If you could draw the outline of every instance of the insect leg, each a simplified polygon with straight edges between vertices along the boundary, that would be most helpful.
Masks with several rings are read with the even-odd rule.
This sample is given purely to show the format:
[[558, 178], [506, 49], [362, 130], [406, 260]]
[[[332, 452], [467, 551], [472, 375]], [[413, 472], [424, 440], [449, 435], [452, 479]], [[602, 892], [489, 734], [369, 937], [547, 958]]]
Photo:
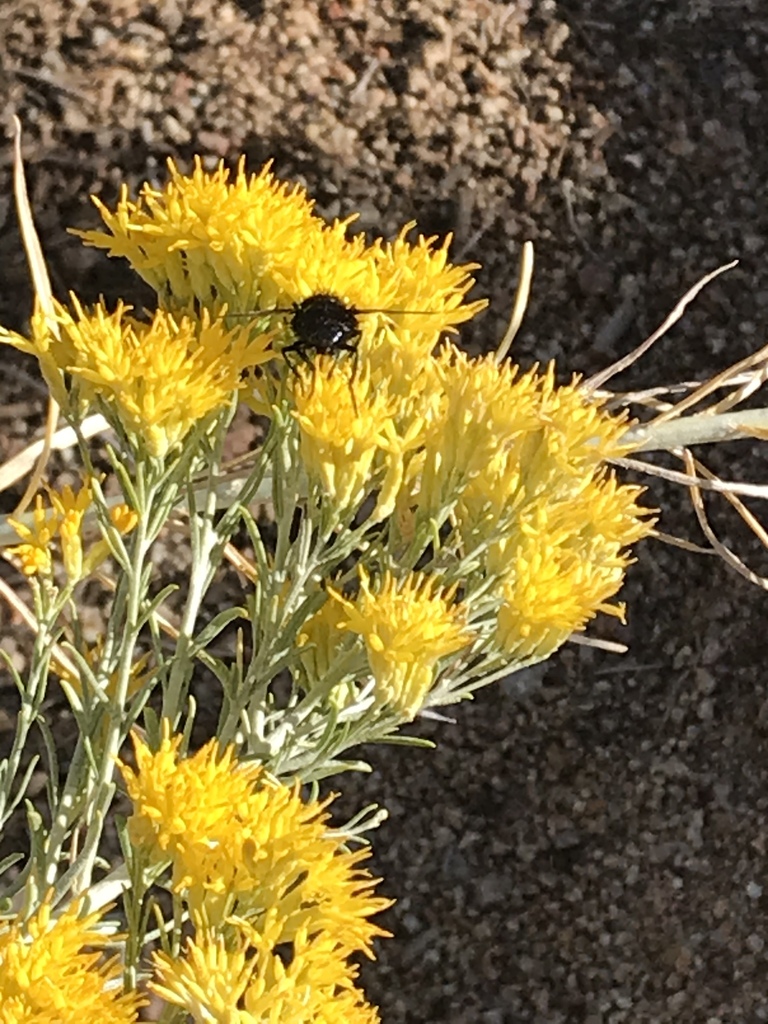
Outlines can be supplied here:
[[312, 371], [310, 388], [308, 397], [311, 397], [314, 391], [317, 368], [307, 353], [306, 346], [301, 342], [294, 342], [282, 348], [281, 353], [286, 363], [293, 375], [298, 378], [298, 369], [297, 364], [293, 362], [292, 358], [288, 358], [288, 352], [292, 356], [296, 356], [299, 361], [307, 366]]

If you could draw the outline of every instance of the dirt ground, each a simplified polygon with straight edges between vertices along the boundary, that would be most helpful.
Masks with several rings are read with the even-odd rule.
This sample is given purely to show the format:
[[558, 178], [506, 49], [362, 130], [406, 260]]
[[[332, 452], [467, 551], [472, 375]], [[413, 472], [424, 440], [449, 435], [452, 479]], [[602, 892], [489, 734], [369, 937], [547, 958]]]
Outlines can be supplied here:
[[[766, 58], [768, 11], [763, 0], [381, 0], [217, 0], [0, 0], [0, 108], [23, 118], [31, 196], [57, 293], [147, 301], [127, 272], [64, 232], [95, 223], [88, 192], [112, 199], [121, 182], [161, 181], [167, 155], [187, 166], [193, 153], [230, 160], [245, 152], [252, 168], [271, 158], [280, 176], [305, 183], [328, 216], [359, 211], [362, 229], [390, 237], [412, 218], [424, 233], [455, 232], [453, 258], [481, 262], [478, 291], [492, 307], [464, 336], [472, 348], [491, 347], [508, 313], [522, 240], [534, 240], [537, 260], [533, 299], [514, 353], [523, 364], [556, 358], [560, 373], [593, 372], [641, 341], [701, 274], [737, 256], [741, 265], [709, 288], [663, 343], [621, 385], [647, 385], [706, 376], [763, 344], [768, 319]], [[345, 779], [340, 813], [379, 800], [391, 815], [375, 838], [375, 870], [398, 903], [385, 920], [395, 935], [364, 970], [365, 988], [387, 1024], [651, 1024], [735, 1024], [768, 1021], [766, 854], [768, 767], [763, 593], [711, 559], [650, 542], [640, 550], [626, 587], [629, 626], [602, 623], [591, 632], [629, 644], [625, 657], [569, 646], [540, 672], [491, 688], [456, 713], [456, 724], [418, 727], [440, 744], [436, 752], [372, 749], [373, 775]], [[47, 396], [30, 360], [5, 355], [0, 384], [0, 455], [12, 454], [39, 432]], [[18, 328], [29, 313], [31, 292], [14, 219], [8, 144], [0, 149], [0, 322]], [[765, 445], [742, 443], [707, 454], [713, 469], [731, 478], [764, 479]], [[665, 530], [701, 541], [684, 494], [653, 485]], [[727, 510], [712, 504], [713, 524], [756, 570], [765, 571], [766, 556]], [[0, 608], [0, 644], [22, 663], [27, 638]], [[0, 751], [9, 737], [11, 694], [0, 685]], [[66, 728], [66, 711], [53, 702], [48, 712]], [[19, 496], [2, 495], [4, 512]]]

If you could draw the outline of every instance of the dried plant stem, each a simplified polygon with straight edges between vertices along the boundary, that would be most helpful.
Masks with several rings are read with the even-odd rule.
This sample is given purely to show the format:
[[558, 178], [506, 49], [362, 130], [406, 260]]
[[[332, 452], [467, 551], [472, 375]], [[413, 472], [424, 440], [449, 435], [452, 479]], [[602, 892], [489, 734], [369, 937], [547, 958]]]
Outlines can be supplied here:
[[530, 294], [534, 262], [533, 242], [527, 241], [523, 244], [516, 293], [512, 311], [508, 325], [504, 335], [496, 350], [495, 359], [497, 364], [501, 363], [508, 353], [514, 339], [518, 332], [526, 311]]
[[[724, 481], [709, 473], [705, 476], [697, 476], [655, 465], [638, 459], [618, 458], [610, 461], [614, 465], [688, 487], [694, 487], [715, 492], [763, 499], [768, 498], [768, 485], [762, 484], [744, 483], [733, 481]], [[682, 449], [676, 449], [673, 453], [682, 458]]]
[[[727, 564], [750, 582], [764, 589], [768, 589], [768, 578], [761, 576], [750, 569], [733, 551], [720, 541], [709, 523], [703, 501], [701, 490], [698, 486], [691, 486], [690, 490], [692, 504], [700, 526], [714, 550]], [[768, 546], [768, 536], [762, 526], [734, 494], [725, 494], [726, 498], [736, 509], [741, 517], [765, 546]], [[696, 460], [691, 452], [686, 451], [683, 458], [690, 477], [703, 475], [706, 479], [714, 477]]]
[[703, 276], [679, 301], [657, 330], [653, 333], [634, 350], [584, 382], [584, 388], [589, 394], [593, 394], [603, 388], [607, 381], [629, 367], [645, 354], [677, 321], [681, 319], [688, 305], [699, 293], [704, 287], [721, 274], [737, 265], [739, 260], [734, 260], [717, 268], [713, 271]]
[[[0, 492], [12, 486], [32, 469], [36, 460], [41, 459], [46, 450], [46, 439], [44, 438], [33, 442], [0, 466]], [[48, 450], [63, 450], [73, 447], [77, 440], [77, 435], [73, 427], [67, 426], [56, 431], [49, 440]], [[84, 419], [79, 429], [83, 437], [87, 439], [107, 430], [107, 422], [101, 414], [95, 414]]]
[[[13, 115], [14, 139], [14, 188], [22, 238], [29, 265], [37, 301], [41, 309], [54, 328], [52, 288], [34, 223], [27, 193], [21, 149], [21, 123], [18, 117]], [[22, 512], [28, 507], [39, 488], [51, 448], [51, 440], [55, 432], [59, 413], [58, 405], [51, 396], [49, 401], [43, 447], [25, 492], [15, 511]]]

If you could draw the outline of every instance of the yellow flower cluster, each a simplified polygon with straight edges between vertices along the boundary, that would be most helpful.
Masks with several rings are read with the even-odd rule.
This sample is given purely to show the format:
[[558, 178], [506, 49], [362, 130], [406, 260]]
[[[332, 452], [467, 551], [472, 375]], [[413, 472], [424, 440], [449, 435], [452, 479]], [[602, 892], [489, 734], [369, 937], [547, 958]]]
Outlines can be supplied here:
[[641, 488], [620, 485], [605, 468], [605, 459], [623, 454], [622, 437], [627, 423], [603, 413], [597, 404], [586, 399], [576, 383], [556, 386], [552, 366], [543, 375], [534, 370], [518, 377], [515, 367], [498, 365], [490, 358], [471, 360], [461, 352], [444, 352], [437, 362], [443, 400], [426, 453], [420, 491], [414, 497], [417, 517], [437, 517], [441, 508], [452, 506], [463, 549], [480, 549], [484, 573], [498, 579], [502, 597], [496, 640], [506, 652], [521, 660], [546, 657], [601, 610], [621, 615], [620, 608], [604, 603], [620, 588], [629, 559], [625, 549], [648, 533], [652, 525], [638, 501]]
[[264, 928], [257, 930], [242, 924], [236, 937], [228, 944], [223, 937], [204, 933], [187, 941], [183, 956], [175, 958], [162, 954], [155, 957], [157, 979], [151, 985], [152, 990], [169, 1004], [187, 1010], [195, 1024], [221, 1021], [249, 1024], [277, 1021], [287, 1024], [378, 1024], [380, 1018], [376, 1008], [368, 1004], [352, 982], [356, 973], [338, 954], [331, 939], [322, 935], [309, 935], [305, 928], [292, 941], [290, 959], [287, 964], [272, 950], [280, 942], [279, 929]]
[[431, 239], [420, 239], [414, 247], [405, 241], [409, 224], [394, 243], [366, 244], [362, 236], [347, 237], [347, 229], [353, 218], [328, 224], [314, 213], [304, 190], [278, 182], [267, 166], [258, 175], [247, 175], [242, 160], [233, 180], [223, 166], [208, 174], [198, 159], [192, 176], [185, 176], [169, 161], [170, 180], [162, 192], [145, 184], [138, 201], [131, 201], [124, 190], [114, 212], [96, 201], [109, 232], [81, 232], [85, 241], [126, 259], [154, 289], [166, 307], [176, 309], [195, 306], [218, 311], [225, 303], [230, 313], [245, 313], [287, 305], [318, 293], [331, 293], [355, 308], [403, 311], [431, 310], [432, 316], [392, 313], [400, 332], [430, 335], [429, 352], [443, 329], [471, 318], [485, 303], [463, 304], [463, 297], [472, 285], [468, 267], [451, 267], [447, 261], [447, 243], [436, 249]]
[[[380, 524], [388, 555], [372, 564], [355, 601], [340, 598], [350, 617], [333, 635], [355, 630], [363, 639], [377, 703], [412, 718], [445, 659], [458, 652], [473, 635], [473, 654], [526, 660], [544, 658], [601, 611], [623, 614], [610, 600], [622, 584], [630, 546], [649, 532], [653, 524], [639, 503], [640, 489], [619, 485], [604, 464], [621, 453], [626, 421], [609, 415], [580, 389], [578, 381], [558, 387], [552, 367], [521, 374], [514, 365], [466, 355], [440, 338], [480, 310], [484, 302], [466, 302], [474, 265], [451, 266], [446, 245], [427, 238], [407, 241], [409, 226], [391, 243], [348, 235], [349, 220], [327, 223], [315, 214], [304, 190], [278, 182], [269, 168], [248, 176], [242, 163], [233, 175], [222, 166], [209, 174], [198, 161], [189, 177], [170, 164], [170, 180], [162, 191], [146, 185], [135, 202], [124, 191], [114, 211], [98, 204], [107, 230], [82, 233], [85, 242], [126, 258], [157, 292], [161, 309], [147, 325], [128, 318], [126, 310], [84, 312], [73, 299], [73, 314], [58, 306], [54, 324], [37, 317], [30, 349], [38, 354], [55, 394], [70, 380], [79, 400], [98, 400], [149, 455], [164, 456], [246, 387], [259, 410], [271, 415], [276, 404], [287, 400], [312, 498], [332, 513], [322, 521], [342, 530], [364, 511], [370, 525]], [[284, 391], [277, 391], [271, 370], [251, 374], [291, 342], [290, 317], [275, 315], [312, 296], [328, 293], [354, 310], [360, 330], [353, 357], [339, 362], [330, 343], [306, 366], [283, 373]], [[429, 616], [470, 627], [479, 614], [484, 628], [462, 632], [462, 643], [438, 653], [417, 643]], [[462, 608], [456, 605], [454, 566], [462, 562]], [[424, 579], [409, 572], [428, 555]], [[495, 602], [493, 629], [488, 627], [488, 600]], [[409, 669], [404, 652], [414, 643]]]
[[158, 311], [149, 322], [136, 321], [122, 304], [109, 314], [101, 304], [86, 312], [73, 295], [73, 314], [58, 304], [53, 326], [39, 313], [33, 321], [35, 347], [49, 351], [60, 375], [69, 374], [78, 388], [78, 396], [86, 402], [99, 400], [106, 414], [152, 456], [161, 458], [182, 441], [196, 424], [227, 406], [236, 392], [244, 386], [241, 377], [248, 370], [270, 358], [267, 335], [252, 340], [247, 329], [239, 327], [227, 332], [221, 320], [213, 320], [205, 313], [199, 318]]
[[453, 602], [456, 586], [441, 591], [435, 580], [414, 572], [397, 581], [389, 572], [374, 588], [366, 571], [360, 567], [360, 591], [354, 600], [349, 600], [332, 588], [327, 589], [333, 603], [328, 604], [307, 625], [303, 639], [319, 648], [326, 646], [324, 658], [327, 665], [333, 658], [326, 645], [334, 640], [325, 627], [330, 613], [337, 631], [347, 631], [362, 638], [366, 653], [368, 666], [374, 681], [373, 705], [392, 711], [403, 721], [411, 721], [421, 708], [433, 684], [440, 659], [460, 651], [472, 641], [471, 633], [466, 629], [467, 608]]
[[[232, 181], [223, 167], [208, 175], [198, 162], [190, 178], [174, 168], [163, 192], [145, 186], [137, 203], [123, 195], [114, 213], [100, 206], [108, 232], [86, 232], [86, 241], [128, 258], [170, 308], [185, 306], [242, 313], [288, 306], [318, 293], [331, 293], [361, 313], [357, 356], [343, 367], [330, 355], [318, 355], [311, 366], [290, 377], [303, 466], [341, 523], [368, 502], [370, 523], [388, 521], [389, 550], [404, 551], [422, 530], [434, 541], [440, 528], [452, 527], [446, 546], [459, 559], [475, 554], [476, 581], [497, 595], [497, 622], [491, 645], [520, 660], [545, 657], [600, 611], [622, 614], [609, 600], [622, 583], [629, 547], [653, 526], [638, 501], [640, 489], [620, 486], [604, 468], [606, 460], [621, 453], [626, 422], [608, 415], [574, 383], [557, 387], [553, 369], [522, 374], [511, 364], [498, 365], [492, 358], [470, 358], [448, 343], [434, 353], [440, 336], [481, 309], [483, 302], [466, 302], [473, 266], [450, 266], [446, 246], [424, 238], [408, 243], [405, 230], [392, 244], [347, 236], [348, 222], [324, 223], [302, 191], [277, 182], [268, 168], [249, 178], [241, 165]], [[425, 695], [425, 680], [433, 678], [439, 658], [413, 641], [429, 614], [450, 618], [456, 610], [441, 589], [441, 576], [426, 582], [403, 571], [378, 580], [378, 606], [365, 576], [355, 603], [356, 628], [365, 641], [369, 669], [377, 685], [375, 702], [412, 717]], [[401, 604], [394, 627], [387, 596], [396, 593]], [[404, 607], [412, 609], [413, 622], [405, 624]], [[409, 643], [413, 665], [404, 670]], [[378, 634], [389, 637], [376, 652]], [[460, 615], [471, 621], [471, 606]]]
[[[54, 544], [58, 544], [67, 580], [72, 585], [92, 574], [111, 552], [105, 539], [96, 540], [84, 549], [86, 513], [93, 507], [93, 493], [87, 481], [76, 494], [68, 484], [58, 491], [51, 489], [47, 492], [50, 504], [46, 506], [42, 495], [38, 494], [28, 522], [9, 517], [9, 522], [22, 540], [21, 544], [8, 549], [9, 554], [19, 559], [23, 573], [28, 576], [51, 577], [53, 572]], [[123, 535], [136, 528], [136, 514], [126, 505], [122, 503], [109, 510], [112, 523]]]
[[80, 915], [80, 904], [75, 904], [59, 916], [54, 918], [49, 902], [45, 902], [33, 916], [25, 921], [0, 922], [0, 1024], [59, 1024], [63, 1021], [76, 1021], [80, 1024], [133, 1024], [138, 1018], [138, 1010], [144, 1001], [135, 993], [123, 993], [120, 982], [122, 972], [118, 957], [105, 959], [103, 955], [108, 939], [98, 926], [101, 914]]
[[[189, 476], [211, 455], [207, 510], [212, 518], [227, 416], [242, 399], [273, 421], [243, 494], [252, 495], [270, 476], [279, 536], [273, 553], [254, 531], [254, 634], [265, 641], [258, 655], [273, 674], [287, 665], [297, 683], [284, 765], [338, 766], [342, 742], [387, 735], [430, 705], [457, 699], [485, 678], [549, 655], [599, 612], [624, 617], [614, 599], [630, 560], [629, 548], [653, 528], [637, 487], [621, 485], [606, 464], [624, 452], [625, 420], [611, 416], [574, 381], [558, 386], [553, 367], [526, 372], [490, 357], [470, 358], [444, 337], [486, 305], [466, 300], [475, 266], [448, 263], [448, 239], [408, 238], [409, 224], [392, 243], [348, 234], [350, 220], [325, 223], [302, 190], [278, 182], [268, 167], [257, 175], [204, 170], [199, 160], [189, 177], [170, 164], [170, 180], [162, 191], [145, 185], [135, 202], [124, 191], [114, 211], [97, 202], [107, 230], [81, 233], [86, 243], [126, 258], [158, 294], [158, 310], [141, 320], [124, 305], [87, 309], [77, 300], [34, 315], [29, 339], [0, 329], [0, 340], [36, 355], [53, 396], [73, 422], [95, 407], [106, 417], [133, 463], [165, 486], [160, 513], [192, 489]], [[188, 758], [166, 726], [156, 751], [134, 735], [135, 767], [119, 764], [134, 809], [126, 828], [141, 863], [168, 877], [194, 932], [183, 948], [156, 954], [153, 992], [197, 1021], [375, 1024], [379, 1017], [357, 987], [357, 955], [372, 957], [373, 940], [385, 934], [370, 918], [389, 905], [361, 865], [366, 856], [329, 829], [328, 801], [302, 800], [298, 783], [288, 787], [213, 741]], [[117, 994], [114, 963], [99, 959], [104, 947], [94, 916], [78, 919], [76, 908], [54, 920], [46, 904], [27, 924], [0, 925], [0, 1020], [134, 1021], [139, 1001]], [[107, 536], [87, 544], [85, 529], [95, 484], [39, 496], [29, 518], [12, 522], [22, 542], [12, 549], [25, 574], [54, 581], [57, 550], [70, 586], [88, 576], [109, 553]], [[297, 337], [295, 311], [314, 296], [334, 296], [360, 330], [340, 346], [338, 333]], [[188, 628], [240, 509], [238, 505], [197, 545]], [[121, 505], [110, 514], [121, 534], [137, 526], [136, 514]], [[60, 672], [72, 700], [84, 695], [81, 681], [65, 665]], [[141, 659], [126, 683], [131, 694], [149, 679]], [[255, 704], [233, 702], [232, 722], [247, 722]], [[163, 518], [148, 506], [150, 544]], [[227, 676], [245, 691], [256, 673]], [[83, 670], [100, 652], [79, 649]], [[93, 671], [107, 696], [116, 683]], [[135, 577], [135, 605], [149, 607]], [[184, 634], [196, 656], [206, 642]]]
[[[360, 952], [370, 957], [373, 937], [387, 934], [368, 920], [390, 903], [373, 895], [374, 879], [358, 866], [368, 853], [345, 851], [342, 838], [328, 832], [326, 802], [302, 802], [297, 785], [289, 788], [271, 781], [256, 764], [237, 764], [231, 748], [221, 751], [213, 741], [187, 759], [180, 756], [181, 737], [170, 737], [166, 728], [159, 750], [154, 753], [134, 735], [136, 769], [120, 764], [133, 811], [127, 826], [132, 843], [154, 864], [170, 864], [174, 889], [184, 900], [199, 931], [182, 958], [159, 957], [161, 995], [192, 1013], [195, 1020], [221, 1019], [214, 1014], [241, 1001], [252, 1015], [238, 1019], [310, 1022], [377, 1019], [353, 985], [357, 970], [349, 959]], [[353, 1016], [325, 1016], [336, 1002]]]
[[[577, 382], [557, 387], [552, 370], [519, 375], [513, 365], [497, 365], [493, 358], [473, 359], [448, 347], [431, 360], [419, 417], [411, 416], [412, 435], [422, 443], [409, 462], [407, 447], [386, 447], [399, 429], [407, 433], [409, 412], [377, 425], [379, 450], [387, 452], [388, 476], [397, 486], [379, 483], [378, 504], [398, 510], [389, 525], [389, 547], [403, 550], [420, 531], [434, 547], [439, 541], [434, 523], [451, 527], [446, 546], [455, 559], [470, 560], [474, 572], [463, 580], [466, 595], [460, 606], [455, 601], [456, 586], [440, 593], [440, 579], [404, 571], [397, 579], [388, 571], [373, 585], [363, 569], [358, 595], [351, 601], [328, 587], [329, 596], [349, 613], [344, 620], [327, 603], [306, 626], [302, 636], [302, 664], [312, 685], [322, 684], [321, 665], [329, 672], [344, 654], [340, 637], [349, 630], [364, 638], [368, 671], [374, 682], [373, 705], [388, 708], [409, 721], [426, 702], [443, 658], [462, 650], [473, 638], [473, 589], [496, 595], [495, 627], [476, 651], [501, 654], [518, 663], [545, 658], [601, 611], [623, 617], [623, 608], [609, 601], [620, 588], [630, 558], [626, 548], [647, 534], [652, 525], [639, 501], [641, 488], [621, 485], [605, 467], [605, 459], [625, 453], [621, 440], [627, 424], [605, 414], [581, 392]], [[355, 484], [344, 492], [359, 503], [377, 481], [371, 470], [377, 455], [355, 462], [351, 442], [339, 461], [304, 442], [302, 449], [306, 463], [321, 475], [329, 494], [338, 481], [337, 464]], [[305, 434], [317, 430], [316, 423], [334, 422], [326, 443], [350, 435], [367, 414], [363, 393], [358, 415], [344, 432], [337, 418], [345, 408], [340, 396], [327, 419], [302, 409], [299, 421]], [[343, 704], [357, 692], [336, 686], [332, 701]], [[317, 402], [323, 402], [322, 377]]]

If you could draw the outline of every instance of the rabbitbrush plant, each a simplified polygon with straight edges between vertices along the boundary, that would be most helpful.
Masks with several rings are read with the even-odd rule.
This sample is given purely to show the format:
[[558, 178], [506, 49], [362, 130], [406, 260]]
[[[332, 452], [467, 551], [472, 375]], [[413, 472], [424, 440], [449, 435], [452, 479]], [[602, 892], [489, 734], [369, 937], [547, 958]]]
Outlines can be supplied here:
[[[100, 209], [106, 230], [81, 234], [84, 242], [125, 258], [158, 295], [153, 312], [51, 300], [17, 180], [39, 299], [26, 336], [3, 330], [0, 340], [34, 355], [77, 448], [82, 468], [81, 487], [39, 486], [31, 505], [7, 520], [6, 555], [19, 572], [19, 592], [4, 592], [34, 633], [34, 649], [23, 677], [9, 664], [20, 698], [15, 740], [0, 769], [0, 825], [21, 806], [34, 764], [24, 754], [34, 729], [41, 733], [49, 763], [45, 806], [26, 804], [30, 848], [1, 866], [0, 1021], [133, 1021], [152, 992], [166, 1021], [367, 1022], [379, 1019], [356, 984], [355, 956], [372, 954], [376, 912], [388, 905], [365, 867], [365, 835], [385, 813], [369, 807], [344, 827], [331, 828], [318, 781], [364, 765], [355, 752], [361, 743], [405, 740], [401, 726], [547, 657], [602, 612], [623, 617], [616, 600], [634, 544], [653, 530], [639, 487], [620, 482], [611, 466], [652, 441], [589, 382], [556, 383], [553, 367], [522, 372], [502, 354], [469, 359], [449, 336], [484, 305], [467, 299], [473, 267], [450, 265], [446, 244], [423, 238], [368, 242], [345, 222], [324, 223], [302, 190], [278, 182], [268, 168], [254, 175], [197, 164], [189, 177], [170, 164], [168, 185]], [[360, 325], [351, 359], [322, 344], [291, 368], [281, 353], [296, 342], [290, 311], [318, 293], [338, 297]], [[185, 582], [176, 595], [152, 554], [171, 522], [186, 525], [190, 553]], [[42, 706], [51, 687], [62, 688], [79, 731], [66, 772]], [[242, 402], [261, 417], [264, 436], [245, 464], [226, 464], [227, 433]], [[189, 749], [196, 706], [189, 688], [201, 671], [221, 700], [215, 734], [198, 750]], [[84, 586], [103, 588], [104, 630], [96, 642], [87, 640], [81, 617]], [[228, 608], [205, 603], [210, 584], [229, 568], [240, 594]], [[131, 810], [118, 824], [121, 856], [109, 852], [104, 833], [119, 796]], [[105, 428], [109, 474], [96, 470], [92, 434]]]

